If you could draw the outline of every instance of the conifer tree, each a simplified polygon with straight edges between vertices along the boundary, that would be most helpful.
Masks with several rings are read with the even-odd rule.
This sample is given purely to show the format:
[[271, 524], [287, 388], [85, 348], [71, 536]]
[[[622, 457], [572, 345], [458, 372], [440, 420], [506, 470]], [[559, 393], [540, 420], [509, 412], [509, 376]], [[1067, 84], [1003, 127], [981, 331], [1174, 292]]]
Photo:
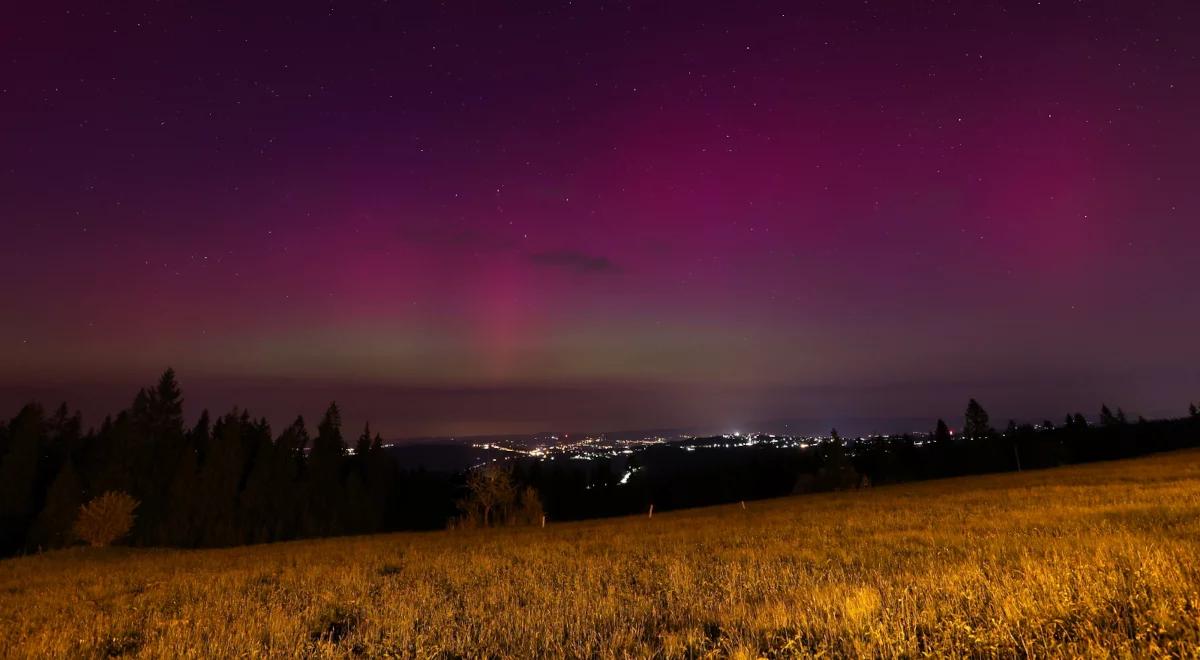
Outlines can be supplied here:
[[310, 439], [303, 416], [297, 416], [293, 423], [283, 431], [277, 441], [277, 445], [293, 459], [298, 476], [303, 472], [307, 462], [305, 452], [310, 443]]
[[265, 542], [283, 539], [294, 533], [297, 509], [300, 504], [292, 494], [297, 487], [297, 463], [291, 446], [290, 427], [274, 441], [268, 436], [258, 436], [256, 450], [239, 503], [239, 510], [242, 522], [239, 528], [249, 542]]
[[[356, 457], [366, 458], [370, 451], [372, 439], [369, 422], [365, 426], [357, 441], [354, 453]], [[365, 465], [365, 459], [359, 463]]]
[[313, 456], [333, 456], [340, 457], [345, 455], [347, 448], [342, 436], [341, 429], [342, 424], [340, 410], [336, 402], [332, 402], [327, 409], [321, 421], [318, 425], [318, 433], [313, 443]]
[[134, 420], [143, 425], [153, 441], [173, 440], [183, 435], [182, 395], [173, 369], [168, 368], [162, 375], [154, 388], [140, 391], [133, 408]]
[[988, 413], [983, 408], [974, 398], [969, 400], [965, 415], [965, 421], [963, 431], [965, 437], [969, 439], [976, 440], [988, 437], [992, 434], [992, 430], [990, 426]]
[[140, 441], [133, 444], [141, 450], [134, 460], [134, 480], [129, 489], [141, 502], [134, 533], [134, 542], [161, 543], [167, 534], [169, 510], [167, 506], [172, 485], [170, 480], [188, 448], [183, 419], [183, 397], [173, 369], [167, 368], [154, 387], [142, 390], [130, 415], [137, 433], [141, 436]]
[[0, 448], [3, 454], [0, 458], [0, 552], [8, 552], [16, 549], [24, 542], [27, 528], [36, 513], [37, 497], [36, 487], [40, 458], [45, 441], [46, 426], [43, 408], [37, 404], [27, 404], [7, 426], [7, 447]]
[[376, 529], [390, 529], [397, 524], [395, 512], [399, 505], [396, 493], [400, 483], [400, 473], [397, 463], [384, 447], [381, 437], [377, 432], [371, 442], [368, 455], [366, 473], [366, 485], [372, 503], [373, 517], [373, 524]]
[[47, 491], [45, 502], [30, 531], [27, 547], [35, 549], [43, 548], [47, 549], [64, 547], [70, 544], [73, 539], [72, 528], [79, 509], [85, 500], [82, 483], [71, 459], [66, 458]]
[[82, 417], [80, 411], [70, 412], [67, 405], [64, 401], [47, 421], [47, 430], [51, 444], [50, 453], [56, 463], [60, 463], [68, 456], [73, 454], [80, 449], [79, 445], [82, 435]]
[[951, 439], [951, 433], [947, 425], [943, 419], [938, 419], [932, 438], [935, 443], [942, 445], [948, 443]]
[[1106, 404], [1101, 406], [1100, 415], [1100, 422], [1101, 426], [1110, 427], [1118, 424], [1118, 419], [1111, 411]]
[[203, 458], [202, 452], [207, 445], [211, 434], [211, 424], [209, 410], [203, 409], [194, 427], [188, 432], [187, 436], [188, 442], [197, 453], [197, 459]]
[[236, 408], [215, 423], [199, 472], [197, 501], [199, 506], [197, 519], [201, 532], [201, 541], [207, 545], [229, 545], [238, 542], [237, 517], [236, 509], [245, 459], [245, 436], [248, 431], [248, 415]]
[[[166, 498], [169, 514], [160, 532], [166, 539], [166, 544], [187, 547], [192, 547], [199, 544], [202, 538], [202, 510], [206, 504], [202, 499], [204, 495], [200, 488], [199, 463], [199, 452], [189, 445], [175, 464]], [[210, 442], [206, 436], [203, 443], [207, 446]]]
[[314, 439], [308, 462], [309, 472], [309, 500], [307, 526], [310, 534], [337, 534], [343, 532], [342, 519], [345, 509], [345, 494], [342, 481], [342, 471], [346, 446], [341, 433], [341, 419], [340, 410], [335, 402], [330, 404], [318, 427], [318, 434]]

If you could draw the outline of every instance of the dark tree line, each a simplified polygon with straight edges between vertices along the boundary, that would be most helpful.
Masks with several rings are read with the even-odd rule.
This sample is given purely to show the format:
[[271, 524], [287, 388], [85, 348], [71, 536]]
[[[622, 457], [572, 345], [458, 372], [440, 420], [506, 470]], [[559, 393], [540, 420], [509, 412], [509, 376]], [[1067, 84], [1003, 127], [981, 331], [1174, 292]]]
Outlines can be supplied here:
[[628, 456], [587, 461], [512, 461], [500, 479], [494, 468], [470, 474], [403, 469], [368, 426], [352, 442], [345, 436], [338, 406], [331, 403], [312, 435], [301, 417], [276, 434], [266, 421], [238, 408], [214, 419], [205, 411], [190, 429], [184, 424], [181, 392], [170, 369], [154, 387], [141, 390], [129, 407], [85, 433], [79, 416], [64, 405], [51, 412], [31, 403], [0, 427], [0, 554], [11, 554], [72, 544], [71, 528], [83, 503], [108, 491], [126, 492], [140, 502], [129, 542], [137, 545], [222, 546], [310, 537], [445, 527], [450, 520], [462, 524], [538, 524], [542, 511], [552, 521], [642, 513], [652, 504], [661, 510], [932, 478], [1036, 468], [1125, 457], [1200, 445], [1200, 410], [1191, 403], [1188, 418], [1130, 421], [1124, 411], [1103, 405], [1096, 425], [1079, 413], [1068, 414], [1061, 424], [1020, 425], [1012, 421], [998, 432], [981, 404], [969, 401], [961, 433], [956, 434], [940, 419], [930, 433], [843, 440], [836, 432], [815, 446], [785, 448], [767, 444], [735, 448], [707, 447], [685, 452], [677, 445], [657, 445]]
[[[1122, 411], [1102, 406], [1098, 424], [1090, 424], [1082, 413], [1070, 413], [1060, 425], [1045, 421], [1037, 426], [1009, 422], [1003, 431], [995, 430], [984, 407], [972, 399], [967, 406], [962, 432], [954, 434], [944, 420], [938, 420], [931, 433], [878, 436], [845, 441], [835, 429], [827, 440], [803, 449], [762, 445], [730, 448], [710, 447], [687, 452], [671, 446], [656, 446], [635, 454], [627, 465], [614, 459], [592, 461], [587, 469], [576, 468], [576, 461], [528, 462], [515, 467], [518, 479], [538, 489], [552, 521], [642, 513], [653, 503], [656, 511], [788, 495], [974, 474], [1046, 468], [1076, 463], [1132, 457], [1157, 452], [1200, 446], [1200, 411], [1194, 403], [1187, 418], [1149, 421], [1141, 418], [1131, 422]], [[618, 482], [624, 474], [631, 474], [624, 484]]]
[[312, 437], [302, 417], [275, 435], [267, 421], [238, 408], [213, 420], [205, 410], [192, 428], [185, 427], [182, 411], [183, 399], [172, 370], [165, 372], [155, 387], [139, 391], [132, 405], [85, 435], [78, 412], [71, 414], [65, 404], [49, 415], [39, 404], [28, 404], [6, 424], [0, 424], [0, 551], [6, 554], [67, 545], [73, 541], [69, 532], [82, 503], [108, 491], [126, 492], [141, 502], [129, 541], [137, 545], [218, 546], [441, 525], [454, 507], [450, 482], [421, 472], [403, 472], [382, 445], [380, 437], [365, 427], [350, 451], [336, 403], [330, 405]]

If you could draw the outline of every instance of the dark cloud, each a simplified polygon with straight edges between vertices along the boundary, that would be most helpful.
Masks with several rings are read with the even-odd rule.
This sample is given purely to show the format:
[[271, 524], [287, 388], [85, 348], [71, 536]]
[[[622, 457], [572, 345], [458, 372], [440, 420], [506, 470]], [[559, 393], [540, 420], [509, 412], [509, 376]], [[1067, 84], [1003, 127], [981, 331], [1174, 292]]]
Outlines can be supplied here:
[[595, 273], [616, 270], [615, 264], [607, 257], [571, 250], [557, 250], [532, 254], [528, 257], [531, 263], [539, 266], [556, 267], [583, 273]]

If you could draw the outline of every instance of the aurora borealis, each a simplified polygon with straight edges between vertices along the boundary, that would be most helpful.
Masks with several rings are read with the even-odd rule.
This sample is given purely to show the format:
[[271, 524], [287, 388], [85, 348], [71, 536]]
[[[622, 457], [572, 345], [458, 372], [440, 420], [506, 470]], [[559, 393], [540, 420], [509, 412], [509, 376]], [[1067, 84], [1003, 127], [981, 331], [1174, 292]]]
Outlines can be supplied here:
[[67, 398], [95, 423], [170, 364], [180, 373], [190, 414], [240, 403], [281, 423], [338, 398], [352, 424], [366, 419], [389, 435], [743, 425], [782, 419], [867, 426], [958, 416], [969, 395], [986, 402], [994, 417], [1036, 420], [1109, 402], [1148, 416], [1180, 413], [1200, 388], [1200, 167], [1200, 8], [1190, 2], [896, 3], [565, 3], [539, 11], [503, 11], [465, 3], [257, 3], [100, 5], [54, 2], [15, 8], [0, 27], [1, 220], [0, 399], [6, 414], [30, 396]]

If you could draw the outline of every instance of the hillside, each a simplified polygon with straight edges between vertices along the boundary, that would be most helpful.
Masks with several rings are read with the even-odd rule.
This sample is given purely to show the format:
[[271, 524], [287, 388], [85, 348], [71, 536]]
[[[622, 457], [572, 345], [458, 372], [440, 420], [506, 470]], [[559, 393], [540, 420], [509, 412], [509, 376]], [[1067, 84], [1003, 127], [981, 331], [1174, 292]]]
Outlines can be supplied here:
[[715, 652], [721, 655], [919, 655], [1196, 655], [1200, 643], [1200, 478], [1200, 450], [1133, 460], [798, 497], [632, 518], [500, 530], [411, 533], [284, 543], [222, 550], [73, 549], [0, 562], [0, 645], [9, 655], [326, 655], [679, 656]]

